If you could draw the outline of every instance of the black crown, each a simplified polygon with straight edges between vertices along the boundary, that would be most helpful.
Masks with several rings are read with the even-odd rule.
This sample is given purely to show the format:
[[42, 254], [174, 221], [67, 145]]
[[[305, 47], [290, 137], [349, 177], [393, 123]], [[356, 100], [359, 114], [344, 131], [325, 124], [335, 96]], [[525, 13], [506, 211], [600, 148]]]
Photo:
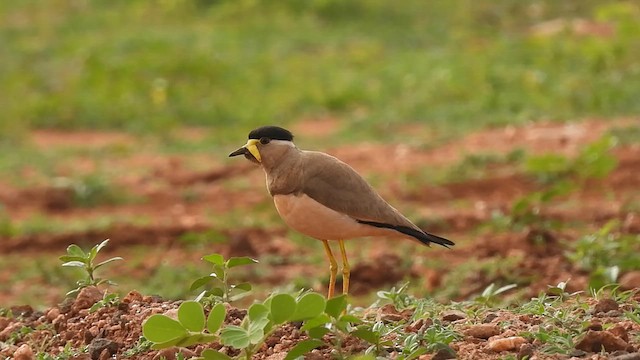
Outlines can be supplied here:
[[249, 133], [248, 138], [251, 139], [256, 139], [267, 138], [272, 140], [276, 140], [293, 141], [293, 134], [289, 131], [283, 128], [276, 126], [264, 126], [253, 130]]

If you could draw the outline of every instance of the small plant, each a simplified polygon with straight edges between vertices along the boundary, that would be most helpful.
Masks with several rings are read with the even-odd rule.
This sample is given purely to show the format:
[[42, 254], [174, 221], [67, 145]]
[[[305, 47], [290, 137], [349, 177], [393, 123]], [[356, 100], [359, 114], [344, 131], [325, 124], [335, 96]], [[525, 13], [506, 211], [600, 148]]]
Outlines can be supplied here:
[[115, 283], [109, 280], [96, 277], [95, 272], [98, 268], [115, 261], [122, 260], [122, 257], [113, 257], [99, 263], [95, 264], [96, 257], [102, 248], [103, 248], [108, 244], [109, 238], [97, 245], [93, 246], [89, 252], [85, 252], [78, 246], [74, 244], [68, 246], [67, 251], [67, 255], [64, 255], [59, 258], [63, 262], [62, 267], [77, 267], [83, 269], [86, 274], [86, 278], [82, 279], [77, 282], [77, 287], [66, 294], [68, 296], [74, 295], [83, 288], [89, 286], [98, 286], [103, 284], [116, 285]]
[[257, 263], [257, 260], [247, 257], [232, 257], [225, 260], [223, 256], [219, 254], [210, 254], [201, 258], [212, 265], [212, 272], [208, 275], [195, 280], [190, 287], [191, 291], [204, 287], [205, 289], [196, 297], [196, 301], [208, 301], [212, 303], [221, 302], [231, 302], [242, 298], [248, 295], [252, 289], [252, 285], [246, 282], [237, 284], [232, 284], [229, 279], [229, 270], [235, 267], [253, 264]]
[[[376, 334], [364, 328], [356, 328], [352, 324], [361, 324], [362, 320], [352, 315], [346, 314], [347, 304], [347, 299], [345, 295], [341, 295], [327, 300], [325, 310], [315, 317], [306, 321], [300, 330], [306, 331], [310, 339], [297, 344], [304, 348], [308, 351], [323, 344], [321, 340], [326, 334], [331, 334], [330, 339], [332, 347], [336, 350], [336, 358], [343, 359], [342, 346], [347, 336], [350, 334], [375, 344], [378, 340]], [[288, 359], [294, 359], [301, 354], [297, 354], [295, 346], [291, 353], [297, 356], [288, 357]]]
[[619, 220], [611, 220], [596, 232], [582, 237], [570, 245], [571, 249], [566, 253], [566, 257], [575, 264], [582, 270], [589, 272], [589, 287], [597, 290], [609, 284], [616, 282], [619, 274], [622, 271], [640, 269], [640, 258], [636, 255], [640, 249], [640, 236], [620, 234], [614, 231], [619, 227]]
[[475, 298], [475, 302], [482, 304], [489, 307], [494, 306], [498, 303], [498, 295], [517, 287], [517, 284], [512, 284], [506, 285], [496, 289], [495, 285], [496, 284], [492, 283], [484, 289], [481, 295]]
[[[315, 293], [306, 293], [297, 298], [287, 294], [277, 294], [267, 298], [264, 302], [253, 304], [248, 310], [247, 314], [239, 326], [229, 325], [222, 327], [226, 312], [224, 304], [219, 303], [212, 308], [210, 314], [205, 318], [202, 304], [195, 301], [186, 301], [179, 306], [177, 320], [161, 315], [156, 314], [147, 319], [143, 325], [143, 336], [153, 343], [152, 349], [160, 349], [175, 346], [187, 346], [215, 341], [219, 341], [223, 344], [241, 350], [237, 358], [244, 358], [249, 359], [264, 343], [277, 326], [289, 321], [299, 321], [316, 318], [325, 311], [327, 303], [322, 295]], [[322, 344], [317, 341], [304, 341], [296, 345], [287, 358], [293, 359]], [[233, 359], [226, 354], [211, 349], [207, 349], [201, 353], [204, 359]]]
[[394, 287], [387, 291], [378, 291], [377, 294], [378, 298], [389, 301], [393, 304], [396, 309], [402, 309], [406, 308], [415, 304], [416, 299], [407, 292], [409, 286], [409, 282], [406, 282], [398, 288]]
[[89, 308], [89, 312], [91, 313], [96, 311], [101, 308], [112, 306], [114, 306], [120, 303], [120, 299], [117, 293], [105, 293], [105, 294], [102, 299], [98, 301]]
[[566, 287], [569, 281], [569, 280], [563, 282], [559, 282], [557, 285], [553, 286], [548, 285], [547, 294], [552, 297], [555, 297], [561, 301], [565, 301], [568, 297], [573, 297], [584, 292], [580, 291], [571, 293], [566, 292]]

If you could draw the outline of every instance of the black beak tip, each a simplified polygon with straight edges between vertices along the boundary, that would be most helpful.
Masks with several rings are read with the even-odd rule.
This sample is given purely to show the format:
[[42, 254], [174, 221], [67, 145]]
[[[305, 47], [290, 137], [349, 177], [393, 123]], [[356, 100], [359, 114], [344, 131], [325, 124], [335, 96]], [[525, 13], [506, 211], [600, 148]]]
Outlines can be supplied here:
[[247, 149], [243, 147], [229, 154], [229, 157], [232, 157], [246, 154], [247, 153]]

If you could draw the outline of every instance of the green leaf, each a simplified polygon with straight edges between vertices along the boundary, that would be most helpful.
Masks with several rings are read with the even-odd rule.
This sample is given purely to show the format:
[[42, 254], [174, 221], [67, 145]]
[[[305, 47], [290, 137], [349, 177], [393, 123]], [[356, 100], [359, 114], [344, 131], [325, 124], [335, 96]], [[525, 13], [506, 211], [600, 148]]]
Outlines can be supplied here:
[[215, 334], [220, 328], [225, 319], [226, 313], [226, 307], [221, 303], [216, 304], [211, 310], [209, 315], [207, 319], [207, 329], [211, 334]]
[[339, 321], [343, 322], [359, 324], [363, 322], [361, 319], [355, 316], [351, 315], [342, 315], [341, 317], [340, 315]]
[[323, 296], [317, 293], [307, 293], [300, 298], [296, 307], [296, 310], [292, 316], [290, 320], [295, 321], [308, 319], [316, 317], [321, 314], [325, 310], [326, 302]]
[[229, 325], [221, 330], [220, 336], [221, 340], [224, 345], [231, 346], [237, 349], [241, 349], [245, 348], [250, 345], [249, 335], [248, 331], [241, 327], [233, 325]]
[[206, 360], [232, 360], [232, 358], [227, 355], [217, 351], [210, 349], [204, 349], [206, 350], [202, 351], [201, 356]]
[[227, 260], [226, 265], [227, 268], [231, 268], [239, 266], [253, 264], [258, 263], [258, 261], [254, 259], [247, 257], [231, 257], [231, 258]]
[[190, 287], [190, 291], [192, 291], [204, 286], [214, 279], [213, 277], [209, 276], [205, 276], [197, 279], [192, 283]]
[[218, 297], [223, 297], [224, 295], [224, 291], [223, 289], [219, 287], [216, 287], [211, 289], [207, 292], [211, 295]]
[[342, 312], [346, 310], [347, 302], [346, 294], [345, 296], [344, 294], [330, 299], [326, 303], [325, 312], [331, 316], [336, 319], [340, 316]]
[[107, 245], [110, 240], [111, 239], [106, 239], [99, 244], [93, 247], [92, 250], [95, 249], [96, 254], [101, 251], [101, 249]]
[[352, 334], [351, 335], [355, 336], [372, 344], [376, 344], [379, 342], [380, 338], [380, 334], [365, 328], [359, 328], [350, 333]]
[[322, 339], [323, 336], [330, 332], [330, 331], [331, 330], [324, 326], [320, 326], [309, 329], [307, 332], [309, 336], [310, 337], [316, 339]]
[[109, 240], [110, 239], [107, 239], [105, 240], [99, 244], [92, 247], [88, 255], [90, 256], [88, 258], [91, 263], [94, 260], [100, 250], [105, 246], [106, 246]]
[[85, 258], [81, 256], [63, 255], [64, 256], [60, 256], [59, 259], [64, 262], [76, 261], [83, 262], [83, 264], [86, 259]]
[[308, 339], [303, 341], [302, 341], [297, 344], [289, 351], [284, 360], [293, 360], [298, 358], [302, 356], [312, 350], [319, 347], [324, 345], [324, 342], [316, 339]]
[[265, 305], [257, 303], [253, 304], [252, 304], [248, 310], [248, 314], [249, 318], [253, 321], [256, 321], [262, 319], [267, 318], [268, 314], [269, 314], [269, 310]]
[[156, 314], [148, 318], [143, 325], [143, 336], [150, 341], [156, 343], [163, 343], [168, 341], [186, 336], [188, 332], [184, 326], [177, 321], [164, 315]]
[[67, 251], [68, 255], [73, 256], [79, 257], [83, 259], [85, 259], [87, 258], [87, 254], [78, 246], [74, 244], [72, 244], [67, 247]]
[[179, 347], [187, 347], [198, 344], [203, 344], [211, 342], [218, 338], [214, 335], [202, 333], [194, 333], [180, 339], [175, 345]]
[[183, 339], [182, 337], [178, 337], [178, 338], [173, 339], [163, 342], [158, 343], [154, 343], [151, 348], [156, 350], [161, 349], [163, 349], [173, 347]]
[[323, 326], [331, 321], [331, 319], [327, 314], [323, 313], [318, 316], [314, 318], [307, 320], [301, 328], [301, 330], [305, 331], [319, 326]]
[[254, 344], [258, 344], [262, 339], [266, 333], [265, 328], [270, 322], [268, 318], [263, 318], [249, 324], [248, 330], [249, 338], [250, 343]]
[[121, 257], [115, 257], [108, 259], [94, 266], [94, 269], [96, 269], [109, 263], [116, 261], [123, 260], [123, 258]]
[[243, 283], [242, 283], [234, 285], [231, 286], [232, 289], [244, 292], [247, 292], [252, 290], [252, 286], [250, 283], [246, 282], [245, 282]]
[[204, 329], [205, 323], [205, 317], [203, 308], [201, 304], [195, 301], [185, 301], [179, 306], [178, 313], [178, 318], [181, 324], [187, 329], [194, 332], [200, 332]]
[[296, 302], [292, 295], [286, 294], [278, 294], [272, 298], [271, 303], [271, 318], [275, 324], [281, 324], [290, 319], [296, 310]]
[[70, 262], [63, 263], [62, 266], [67, 267], [85, 267], [86, 264], [84, 262], [78, 261], [68, 261]]
[[203, 260], [215, 265], [224, 266], [224, 258], [222, 255], [218, 254], [210, 254], [208, 255], [207, 255], [202, 258]]

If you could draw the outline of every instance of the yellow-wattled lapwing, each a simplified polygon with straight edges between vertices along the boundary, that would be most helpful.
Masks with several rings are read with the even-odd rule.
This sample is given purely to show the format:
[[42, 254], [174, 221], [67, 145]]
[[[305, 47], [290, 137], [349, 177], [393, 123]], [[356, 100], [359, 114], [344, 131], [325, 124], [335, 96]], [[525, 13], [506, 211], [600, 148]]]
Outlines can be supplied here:
[[397, 236], [416, 240], [425, 245], [433, 243], [447, 247], [454, 245], [452, 241], [426, 232], [419, 228], [383, 199], [353, 168], [336, 158], [325, 153], [298, 149], [293, 142], [293, 136], [290, 131], [276, 126], [264, 126], [249, 132], [247, 144], [231, 153], [230, 157], [241, 155], [262, 167], [265, 172], [268, 191], [272, 195], [278, 213], [290, 227], [304, 234], [322, 241], [330, 263], [330, 278], [328, 297], [333, 297], [337, 272], [337, 264], [328, 241], [338, 241], [342, 257], [343, 269], [343, 293], [348, 293], [350, 269], [344, 245], [344, 239], [374, 236], [390, 237]]

